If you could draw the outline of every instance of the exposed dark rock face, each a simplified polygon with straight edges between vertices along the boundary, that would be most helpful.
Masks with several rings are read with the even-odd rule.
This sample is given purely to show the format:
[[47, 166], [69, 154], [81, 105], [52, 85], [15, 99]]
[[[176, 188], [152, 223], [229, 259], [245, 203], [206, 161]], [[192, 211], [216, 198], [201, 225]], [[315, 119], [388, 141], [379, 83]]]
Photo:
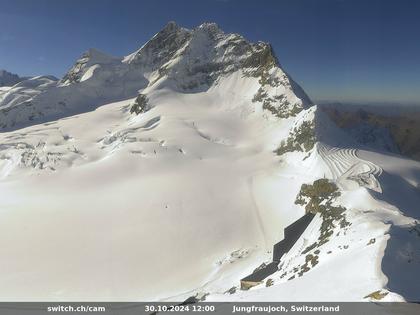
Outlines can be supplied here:
[[75, 83], [80, 82], [80, 80], [83, 74], [82, 70], [85, 66], [89, 60], [90, 56], [91, 55], [87, 52], [80, 57], [73, 66], [64, 76], [61, 81], [62, 83], [67, 84]]
[[[138, 51], [129, 57], [128, 63], [149, 71], [157, 71], [158, 75], [151, 79], [151, 85], [166, 76], [172, 81], [174, 86], [183, 91], [205, 90], [213, 84], [217, 82], [220, 77], [241, 70], [244, 77], [256, 77], [261, 87], [254, 97], [253, 101], [262, 103], [263, 108], [280, 118], [286, 118], [294, 116], [304, 108], [312, 104], [309, 98], [297, 84], [282, 70], [270, 44], [261, 42], [253, 43], [248, 42], [245, 38], [237, 34], [225, 34], [215, 23], [205, 23], [192, 30], [188, 30], [180, 27], [171, 21], [163, 30], [158, 33]], [[282, 91], [291, 90], [296, 94], [297, 98], [292, 100]], [[279, 88], [277, 92], [272, 90]]]
[[315, 121], [304, 121], [299, 127], [295, 127], [291, 132], [287, 140], [283, 141], [280, 146], [275, 152], [279, 155], [289, 152], [297, 151], [306, 152], [310, 151], [314, 146], [317, 140], [315, 133]]
[[139, 94], [135, 101], [130, 110], [130, 113], [135, 113], [136, 115], [146, 112], [149, 108], [149, 101], [146, 95], [142, 94]]
[[344, 229], [351, 224], [346, 219], [345, 214], [346, 208], [339, 206], [334, 206], [333, 201], [341, 195], [341, 194], [336, 184], [326, 179], [319, 179], [310, 184], [303, 184], [299, 193], [295, 201], [296, 204], [304, 206], [307, 213], [320, 214], [323, 220], [320, 229], [320, 234], [318, 241], [307, 247], [302, 253], [305, 254], [314, 249], [328, 242], [333, 233], [335, 228], [338, 226], [343, 229]]
[[119, 63], [121, 62], [120, 58], [110, 56], [106, 54], [95, 49], [91, 48], [81, 56], [67, 73], [63, 77], [60, 81], [60, 84], [64, 85], [68, 85], [76, 83], [80, 83], [82, 78], [85, 73], [85, 70], [89, 67], [96, 64], [98, 65], [105, 64]]
[[190, 39], [191, 35], [190, 31], [180, 27], [174, 22], [169, 22], [166, 26], [151, 39], [132, 56], [130, 62], [131, 64], [143, 67], [149, 70], [156, 70], [164, 71], [164, 68], [161, 70], [160, 69], [164, 64], [172, 59], [183, 45]]
[[27, 78], [22, 78], [15, 74], [9, 72], [5, 70], [0, 70], [0, 87], [7, 86], [12, 86]]

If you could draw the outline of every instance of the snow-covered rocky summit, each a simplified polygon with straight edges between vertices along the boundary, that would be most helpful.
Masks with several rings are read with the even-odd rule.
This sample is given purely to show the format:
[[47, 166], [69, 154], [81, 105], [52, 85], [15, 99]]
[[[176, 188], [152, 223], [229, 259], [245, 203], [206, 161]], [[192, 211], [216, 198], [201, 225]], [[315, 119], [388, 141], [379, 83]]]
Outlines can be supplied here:
[[220, 78], [239, 71], [243, 77], [250, 77], [259, 79], [260, 86], [254, 96], [254, 100], [264, 103], [265, 108], [276, 114], [285, 116], [294, 115], [303, 108], [311, 104], [309, 97], [302, 90], [284, 71], [280, 66], [270, 44], [261, 42], [251, 43], [239, 34], [226, 34], [214, 23], [205, 23], [192, 30], [179, 27], [175, 22], [170, 22], [166, 27], [136, 52], [124, 58], [124, 62], [140, 67], [147, 76], [150, 84], [158, 84], [167, 85], [177, 90], [191, 92], [205, 90], [217, 83]]
[[0, 87], [7, 87], [12, 86], [21, 81], [25, 79], [20, 77], [16, 74], [11, 73], [3, 69], [0, 69]]
[[95, 70], [106, 65], [118, 65], [122, 59], [108, 55], [93, 48], [91, 48], [79, 58], [73, 66], [64, 76], [61, 80], [59, 84], [61, 86], [65, 86], [69, 85], [73, 83], [79, 83], [87, 80], [93, 75]]
[[[264, 108], [281, 117], [294, 116], [303, 108], [312, 103], [300, 87], [282, 70], [269, 44], [263, 43], [250, 43], [238, 34], [226, 34], [213, 23], [205, 23], [192, 30], [179, 27], [175, 22], [171, 22], [137, 51], [123, 58], [110, 56], [95, 49], [91, 49], [82, 55], [60, 81], [43, 90], [22, 102], [18, 102], [13, 96], [15, 91], [11, 90], [8, 97], [0, 101], [0, 127], [7, 129], [24, 126], [30, 121], [38, 119], [46, 121], [73, 113], [89, 111], [103, 104], [136, 96], [140, 90], [162, 87], [189, 93], [204, 91], [217, 84], [221, 78], [237, 72], [241, 77], [258, 79], [259, 85], [253, 94], [253, 101], [262, 103]], [[20, 89], [19, 94], [26, 93]]]
[[[2, 196], [0, 224], [1, 300], [183, 300], [192, 296], [214, 300], [274, 301], [279, 300], [307, 301], [420, 300], [420, 285], [416, 277], [420, 264], [419, 246], [420, 163], [395, 155], [388, 155], [360, 145], [316, 106], [282, 68], [269, 44], [249, 42], [238, 34], [225, 34], [216, 24], [204, 23], [191, 31], [171, 22], [138, 50], [122, 59], [92, 49], [84, 54], [61, 80], [46, 76], [32, 78], [0, 91], [0, 189]], [[306, 230], [283, 256], [277, 258], [272, 274], [246, 291], [240, 289], [240, 280], [267, 265], [273, 266], [273, 245], [283, 240], [283, 230], [308, 212], [315, 216]]]

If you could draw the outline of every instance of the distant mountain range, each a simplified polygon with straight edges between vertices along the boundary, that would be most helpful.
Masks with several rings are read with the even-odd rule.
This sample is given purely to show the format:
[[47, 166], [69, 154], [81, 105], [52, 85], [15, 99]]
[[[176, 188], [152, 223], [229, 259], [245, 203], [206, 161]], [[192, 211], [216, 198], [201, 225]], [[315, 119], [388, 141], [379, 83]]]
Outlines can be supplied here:
[[1, 70], [0, 68], [0, 87], [7, 86], [12, 86], [26, 79], [28, 78], [26, 77], [22, 77], [22, 78], [17, 75], [6, 71], [7, 70]]
[[398, 153], [420, 161], [420, 146], [418, 140], [420, 137], [420, 107], [416, 105], [408, 105], [398, 104], [390, 105], [386, 104], [382, 106], [377, 105], [344, 104], [342, 103], [328, 103], [319, 105], [322, 110], [326, 112], [335, 123], [352, 136], [359, 144], [390, 152]]

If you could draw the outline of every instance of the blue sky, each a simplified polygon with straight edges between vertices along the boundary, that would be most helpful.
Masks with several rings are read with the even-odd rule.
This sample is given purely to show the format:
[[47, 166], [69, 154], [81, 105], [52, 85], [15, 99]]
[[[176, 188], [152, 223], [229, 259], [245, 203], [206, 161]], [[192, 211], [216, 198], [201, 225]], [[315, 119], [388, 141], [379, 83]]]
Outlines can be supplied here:
[[168, 21], [173, 20], [185, 27], [192, 28], [206, 21], [216, 22], [226, 32], [240, 33], [252, 41], [263, 40], [272, 44], [282, 65], [314, 100], [335, 100], [347, 102], [399, 102], [420, 103], [420, 1], [412, 0], [266, 0], [153, 0], [148, 1], [120, 0], [0, 0], [0, 67], [21, 75], [52, 74], [61, 77], [80, 55], [91, 46], [115, 55], [122, 56], [134, 51], [164, 26]]

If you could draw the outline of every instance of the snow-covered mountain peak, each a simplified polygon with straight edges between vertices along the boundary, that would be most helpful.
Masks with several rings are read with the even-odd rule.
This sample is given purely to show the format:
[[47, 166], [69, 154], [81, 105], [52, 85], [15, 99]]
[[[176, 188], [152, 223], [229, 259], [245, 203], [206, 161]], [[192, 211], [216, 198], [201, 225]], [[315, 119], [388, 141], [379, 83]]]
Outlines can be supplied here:
[[214, 36], [220, 34], [224, 34], [223, 30], [217, 24], [213, 22], [206, 22], [204, 23], [203, 23], [194, 29], [194, 32], [204, 32], [209, 34], [210, 35]]
[[303, 109], [312, 104], [309, 98], [280, 66], [270, 44], [261, 42], [251, 43], [241, 35], [225, 33], [214, 23], [205, 23], [191, 30], [182, 27], [170, 21], [166, 26], [135, 52], [123, 58], [114, 57], [94, 49], [90, 49], [82, 55], [58, 83], [49, 84], [47, 88], [33, 89], [28, 93], [15, 89], [9, 91], [7, 97], [0, 98], [0, 108], [9, 108], [9, 111], [0, 111], [0, 126], [7, 127], [22, 125], [29, 121], [35, 121], [39, 118], [48, 119], [52, 114], [56, 117], [71, 112], [82, 112], [113, 101], [136, 97], [140, 91], [147, 94], [155, 90], [166, 89], [183, 93], [199, 93], [217, 87], [234, 76], [239, 91], [241, 86], [250, 86], [246, 92], [247, 102], [251, 102], [255, 110], [262, 109], [279, 118], [294, 116]]
[[258, 80], [258, 85], [254, 93], [254, 102], [262, 104], [264, 108], [280, 118], [286, 118], [294, 115], [302, 109], [312, 104], [309, 98], [281, 67], [270, 44], [262, 42], [252, 43], [239, 34], [225, 33], [214, 23], [204, 23], [191, 30], [183, 28], [174, 23], [170, 23], [136, 52], [124, 58], [123, 62], [143, 72], [145, 76], [149, 81], [149, 86], [155, 85], [186, 92], [197, 92], [206, 90], [224, 78], [238, 71], [243, 79]]
[[91, 48], [83, 54], [76, 62], [73, 66], [64, 76], [60, 82], [60, 85], [65, 86], [73, 83], [77, 83], [82, 81], [84, 74], [88, 71], [90, 67], [98, 65], [105, 65], [119, 63], [121, 62], [121, 58], [116, 57], [109, 55], [94, 48]]
[[129, 64], [135, 65], [147, 71], [152, 71], [156, 70], [166, 62], [170, 60], [180, 48], [189, 38], [191, 34], [191, 31], [180, 27], [174, 22], [169, 22], [161, 31], [154, 35], [151, 39], [135, 52], [125, 57], [123, 61]]
[[[420, 163], [398, 157], [362, 150], [317, 106], [313, 106], [305, 93], [281, 67], [270, 44], [262, 42], [251, 43], [241, 35], [225, 33], [214, 23], [205, 23], [190, 30], [170, 22], [137, 51], [124, 58], [115, 58], [92, 48], [83, 54], [59, 83], [53, 77], [39, 76], [0, 89], [0, 188], [3, 196], [1, 230], [6, 237], [0, 237], [1, 276], [4, 283], [0, 288], [2, 298], [45, 300], [57, 299], [132, 300], [185, 299], [197, 293], [209, 300], [261, 301], [286, 300], [359, 301], [369, 299], [400, 300], [419, 300], [420, 285], [416, 277], [420, 264], [420, 216], [416, 207], [420, 202]], [[284, 244], [286, 228], [307, 212], [315, 214], [312, 222], [281, 257], [271, 254], [274, 244]], [[274, 272], [247, 291], [239, 290], [240, 279], [274, 264]], [[33, 285], [27, 286], [27, 279], [32, 279]]]
[[9, 72], [3, 69], [0, 69], [0, 87], [7, 86], [12, 86], [21, 81], [25, 79], [26, 78], [22, 78], [15, 74]]
[[[279, 65], [270, 45], [262, 42], [251, 43], [239, 34], [227, 34], [222, 31], [216, 23], [204, 23], [191, 30], [179, 26], [174, 22], [170, 22], [149, 41], [138, 50], [124, 58], [124, 62], [139, 66], [144, 69], [151, 71], [159, 69], [161, 73], [165, 73], [170, 67], [179, 64], [182, 58], [184, 67], [188, 66], [189, 70], [193, 70], [213, 72], [219, 70], [220, 67], [229, 67], [225, 72], [237, 70], [240, 68], [274, 67]], [[208, 69], [203, 68], [204, 64], [214, 64]]]
[[110, 55], [95, 48], [89, 48], [85, 55], [88, 59], [90, 64], [101, 63], [109, 63], [119, 61], [121, 60], [121, 58], [113, 56]]
[[169, 21], [166, 25], [162, 30], [162, 31], [171, 32], [180, 28], [176, 22], [174, 21]]
[[[138, 92], [147, 88], [145, 92], [163, 88], [167, 88], [184, 93], [193, 93], [205, 91], [236, 73], [242, 84], [247, 80], [252, 87], [247, 92], [254, 106], [270, 112], [281, 119], [293, 116], [311, 104], [310, 99], [280, 66], [270, 44], [261, 42], [251, 43], [239, 34], [224, 33], [216, 23], [204, 23], [193, 29], [182, 28], [174, 22], [169, 22], [166, 26], [135, 52], [123, 58], [114, 57], [94, 49], [90, 49], [82, 55], [58, 83], [31, 99], [31, 117], [48, 117], [52, 111], [56, 116], [59, 112], [83, 110], [84, 103], [94, 107], [104, 103], [136, 96]], [[9, 118], [0, 119], [3, 126], [10, 126], [29, 118], [22, 112], [14, 114], [11, 120], [9, 112], [5, 113]], [[27, 97], [14, 98], [12, 94], [4, 100], [13, 100], [14, 103], [0, 103], [0, 107], [9, 107], [13, 104], [13, 112], [19, 110], [19, 100], [28, 101]], [[75, 96], [84, 94], [82, 102]]]

